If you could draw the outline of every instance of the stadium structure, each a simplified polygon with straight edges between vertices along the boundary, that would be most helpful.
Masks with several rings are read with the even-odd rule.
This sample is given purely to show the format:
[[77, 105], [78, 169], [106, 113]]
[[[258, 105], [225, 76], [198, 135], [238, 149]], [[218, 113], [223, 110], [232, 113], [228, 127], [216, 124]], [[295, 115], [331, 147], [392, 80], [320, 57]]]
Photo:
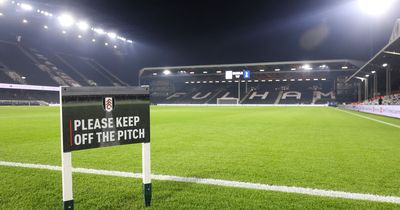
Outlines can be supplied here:
[[[400, 48], [398, 32], [400, 23], [397, 22], [389, 43], [367, 63], [350, 59], [272, 62], [254, 63], [186, 66], [143, 68], [139, 73], [139, 84], [150, 86], [152, 104], [210, 104], [225, 103], [280, 105], [285, 104], [311, 105], [315, 104], [364, 102], [382, 96], [390, 96], [399, 90], [399, 63], [398, 59]], [[42, 105], [58, 103], [58, 92], [51, 92], [51, 87], [66, 86], [131, 86], [133, 82], [127, 82], [123, 73], [130, 69], [129, 56], [133, 41], [117, 34], [89, 24], [83, 20], [72, 24], [72, 17], [65, 13], [55, 18], [48, 5], [43, 5], [34, 8], [32, 5], [10, 1], [4, 13], [0, 16], [0, 20], [8, 32], [0, 34], [0, 60], [1, 104]], [[250, 78], [245, 79], [237, 75], [230, 79], [226, 79], [226, 72], [241, 72], [245, 70], [250, 71]], [[35, 85], [40, 87], [31, 87], [22, 85]]]
[[[318, 104], [355, 103], [377, 104], [380, 97], [384, 97], [384, 104], [399, 104], [400, 78], [400, 19], [395, 25], [388, 44], [366, 63], [361, 61], [348, 59], [338, 60], [295, 61], [213, 65], [183, 66], [143, 68], [139, 74], [139, 84], [150, 86], [152, 102], [156, 104], [214, 104], [223, 103], [246, 104], [270, 104], [274, 105], [285, 104], [312, 105]], [[226, 72], [237, 72], [236, 77], [226, 78]], [[251, 76], [244, 79], [242, 71], [249, 71]]]
[[[250, 104], [325, 104], [330, 102], [334, 103], [339, 102], [348, 102], [357, 100], [358, 94], [356, 84], [352, 83], [345, 83], [346, 79], [350, 77], [359, 67], [362, 62], [351, 60], [321, 60], [317, 61], [297, 61], [218, 65], [192, 66], [149, 68], [142, 69], [140, 73], [140, 84], [150, 86], [151, 94], [153, 103], [162, 104], [208, 104], [227, 103]], [[244, 79], [241, 73], [244, 69], [250, 71], [250, 78]], [[230, 79], [226, 79], [226, 72], [239, 72]]]
[[[2, 27], [2, 33], [0, 33], [0, 80], [1, 86], [0, 103], [7, 105], [13, 104], [26, 105], [41, 105], [58, 103], [58, 93], [51, 87], [68, 86], [78, 87], [83, 86], [128, 86], [128, 82], [124, 80], [123, 72], [130, 70], [129, 55], [134, 45], [133, 41], [113, 31], [109, 31], [86, 21], [85, 17], [74, 17], [68, 13], [56, 13], [59, 9], [56, 5], [40, 3], [33, 5], [16, 1], [1, 1], [0, 20]], [[105, 25], [114, 28], [111, 23], [101, 23]]]
[[[137, 43], [126, 35], [106, 28], [115, 28], [111, 23], [86, 22], [85, 18], [57, 12], [59, 7], [46, 3], [30, 4], [18, 1], [0, 0], [0, 123], [0, 177], [0, 209], [60, 209], [62, 185], [60, 171], [65, 170], [60, 164], [60, 136], [69, 132], [60, 132], [60, 86], [79, 87], [89, 86], [97, 93], [101, 86], [141, 86], [149, 88], [152, 106], [148, 106], [146, 89], [146, 105], [151, 113], [151, 120], [144, 120], [151, 126], [152, 173], [149, 165], [141, 164], [140, 157], [146, 151], [132, 145], [79, 152], [74, 158], [74, 165], [67, 164], [74, 177], [74, 195], [78, 209], [143, 209], [140, 186], [143, 168], [148, 168], [147, 179], [154, 179], [154, 208], [161, 209], [398, 209], [400, 202], [399, 180], [400, 143], [399, 139], [400, 119], [400, 18], [396, 23], [389, 43], [367, 62], [351, 59], [338, 59], [153, 67], [131, 58]], [[96, 105], [106, 117], [116, 114], [112, 111], [120, 102], [103, 94], [103, 104]], [[70, 119], [69, 135], [72, 146], [73, 123]], [[142, 69], [132, 76], [131, 69]], [[102, 131], [116, 129], [105, 126]], [[107, 97], [110, 112], [105, 108]], [[80, 115], [91, 107], [75, 114]], [[68, 105], [78, 109], [80, 105]]]

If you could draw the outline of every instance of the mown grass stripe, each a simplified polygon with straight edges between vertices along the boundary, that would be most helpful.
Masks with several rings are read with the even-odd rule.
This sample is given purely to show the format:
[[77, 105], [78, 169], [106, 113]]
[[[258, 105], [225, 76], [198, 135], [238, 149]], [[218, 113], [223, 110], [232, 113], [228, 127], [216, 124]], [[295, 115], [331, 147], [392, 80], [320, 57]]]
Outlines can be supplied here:
[[[379, 195], [371, 194], [355, 193], [320, 189], [316, 189], [300, 187], [271, 185], [265, 184], [244, 182], [215, 179], [205, 178], [185, 177], [165, 175], [152, 175], [152, 178], [156, 180], [171, 181], [190, 183], [213, 185], [220, 186], [251, 189], [270, 191], [292, 193], [325, 197], [338, 198], [379, 202], [400, 204], [400, 197]], [[78, 173], [102, 175], [133, 178], [142, 178], [141, 173], [136, 173], [117, 171], [93, 169], [81, 168], [73, 168], [73, 172]], [[0, 166], [20, 167], [24, 168], [43, 169], [57, 171], [61, 171], [61, 167], [57, 166], [37, 164], [4, 161], [0, 161]]]

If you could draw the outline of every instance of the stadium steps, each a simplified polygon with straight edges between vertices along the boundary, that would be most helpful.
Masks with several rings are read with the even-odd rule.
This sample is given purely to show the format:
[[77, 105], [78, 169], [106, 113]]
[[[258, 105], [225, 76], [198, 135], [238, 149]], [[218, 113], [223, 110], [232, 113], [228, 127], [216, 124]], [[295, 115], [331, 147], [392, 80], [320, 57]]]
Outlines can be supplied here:
[[18, 48], [16, 43], [0, 42], [0, 62], [7, 66], [8, 68], [15, 72], [22, 77], [22, 76], [26, 77], [26, 81], [28, 84], [57, 86], [57, 83], [50, 78], [48, 74], [40, 70], [31, 59]]
[[81, 86], [78, 81], [75, 80], [64, 72], [63, 70], [59, 68], [46, 56], [37, 50], [32, 48], [29, 49], [29, 50], [38, 61], [39, 63], [39, 68], [43, 69], [43, 70], [48, 72], [54, 80], [58, 81], [59, 84], [63, 86], [75, 86], [73, 87]]
[[103, 74], [100, 73], [94, 69], [89, 65], [88, 65], [82, 57], [78, 57], [76, 56], [58, 52], [57, 55], [72, 67], [76, 69], [84, 75], [88, 79], [88, 83], [92, 85], [105, 86], [110, 86], [114, 83], [110, 81], [108, 77]]
[[125, 82], [118, 78], [115, 74], [111, 73], [111, 71], [110, 71], [104, 66], [100, 64], [100, 63], [93, 59], [89, 59], [88, 61], [92, 63], [91, 64], [105, 72], [107, 75], [114, 79], [115, 82], [113, 83], [116, 83], [120, 85], [130, 86], [129, 85], [129, 84]]

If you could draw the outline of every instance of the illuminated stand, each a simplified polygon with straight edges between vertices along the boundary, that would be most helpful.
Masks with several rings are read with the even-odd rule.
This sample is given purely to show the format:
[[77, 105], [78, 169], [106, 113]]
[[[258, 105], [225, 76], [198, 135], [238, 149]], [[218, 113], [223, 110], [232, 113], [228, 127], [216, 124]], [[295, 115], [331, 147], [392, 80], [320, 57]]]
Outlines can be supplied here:
[[[126, 87], [61, 87], [60, 92], [61, 145], [62, 171], [63, 209], [74, 210], [74, 205], [72, 179], [72, 151], [111, 146], [129, 144], [142, 143], [142, 162], [143, 184], [143, 196], [145, 206], [150, 206], [152, 194], [150, 151], [150, 125], [149, 102], [149, 93], [148, 88]], [[115, 119], [118, 117], [128, 117], [133, 114], [140, 119], [135, 127], [138, 130], [143, 130], [143, 138], [139, 139], [125, 139], [123, 137], [117, 141], [100, 143], [94, 140], [85, 145], [76, 145], [74, 137], [81, 134], [73, 126], [74, 119], [99, 119], [105, 116]], [[99, 131], [106, 132], [124, 131], [124, 129], [131, 129], [133, 126], [117, 128], [115, 124], [111, 130], [103, 129]], [[113, 111], [114, 107], [114, 100], [119, 108]], [[109, 105], [109, 111], [104, 107]], [[89, 133], [86, 129], [84, 133]], [[110, 100], [107, 104], [106, 100]], [[92, 130], [94, 132], [99, 130]]]

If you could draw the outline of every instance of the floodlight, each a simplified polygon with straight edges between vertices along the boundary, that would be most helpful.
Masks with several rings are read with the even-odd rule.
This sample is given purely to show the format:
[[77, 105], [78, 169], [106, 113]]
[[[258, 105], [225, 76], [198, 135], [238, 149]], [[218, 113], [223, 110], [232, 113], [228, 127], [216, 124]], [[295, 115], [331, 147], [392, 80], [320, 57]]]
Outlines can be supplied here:
[[344, 66], [340, 67], [343, 69], [348, 69], [348, 66]]
[[98, 34], [103, 35], [101, 34], [105, 34], [105, 31], [101, 28], [94, 28], [93, 31], [94, 31]]
[[21, 3], [20, 5], [21, 9], [28, 11], [34, 10], [32, 9], [34, 8], [30, 5], [25, 3]]
[[375, 74], [377, 72], [375, 71], [371, 71], [372, 74]]
[[8, 1], [6, 0], [0, 0], [0, 5], [2, 5], [6, 3]]
[[2, 13], [0, 13], [0, 16], [4, 16], [4, 14]]
[[27, 19], [23, 19], [22, 22], [26, 24], [27, 22], [28, 24], [28, 20]]
[[78, 38], [81, 39], [82, 37], [82, 35], [78, 35]]
[[127, 40], [128, 43], [132, 44], [134, 42], [131, 40]]
[[171, 71], [167, 69], [163, 71], [163, 74], [166, 75], [170, 75], [171, 73]]
[[112, 39], [115, 39], [117, 37], [116, 33], [110, 32], [108, 34], [107, 32], [108, 37]]
[[367, 74], [367, 75], [364, 76], [368, 78], [369, 76], [371, 76]]
[[312, 70], [312, 67], [308, 64], [306, 64], [301, 67], [305, 70]]
[[74, 23], [74, 18], [70, 15], [65, 13], [65, 14], [60, 15], [58, 18], [58, 20], [61, 26], [65, 27], [69, 27], [73, 25]]
[[373, 16], [378, 16], [383, 14], [387, 12], [391, 7], [395, 0], [358, 0], [359, 5], [362, 10], [367, 14]]
[[112, 46], [115, 48], [113, 49], [117, 49], [117, 46], [116, 45]]
[[116, 38], [122, 41], [126, 42], [127, 39], [123, 37], [119, 36]]
[[389, 64], [385, 63], [381, 66], [383, 67], [387, 67], [388, 65]]
[[277, 72], [281, 70], [279, 68], [275, 68], [277, 69], [275, 69], [273, 70]]
[[64, 30], [62, 30], [62, 34], [65, 34], [68, 33]]
[[106, 42], [105, 45], [106, 46], [110, 45]]
[[46, 25], [43, 26], [44, 29], [48, 29], [48, 26]]
[[291, 68], [291, 71], [295, 71], [297, 69], [295, 68]]
[[92, 42], [96, 42], [96, 39], [92, 39]]
[[77, 23], [78, 28], [83, 31], [85, 31], [89, 28], [89, 24], [88, 23], [84, 21], [81, 21]]

